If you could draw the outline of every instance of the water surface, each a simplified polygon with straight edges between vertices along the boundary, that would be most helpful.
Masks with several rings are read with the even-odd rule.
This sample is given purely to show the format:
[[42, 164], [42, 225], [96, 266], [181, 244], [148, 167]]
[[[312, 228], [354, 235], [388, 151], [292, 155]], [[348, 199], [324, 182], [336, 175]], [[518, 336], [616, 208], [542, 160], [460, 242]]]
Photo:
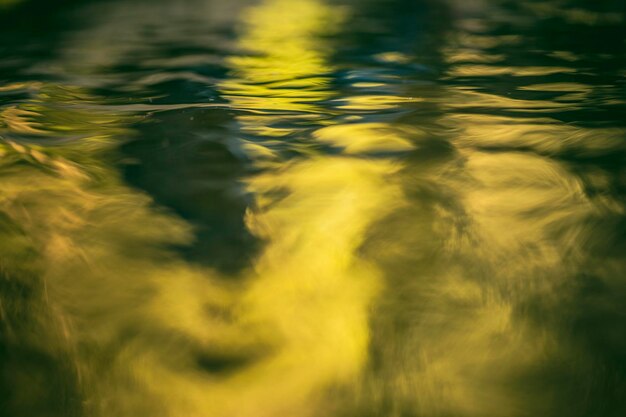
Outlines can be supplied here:
[[626, 4], [620, 0], [335, 0], [67, 0], [63, 1], [3, 0], [0, 9], [0, 415], [15, 417], [285, 417], [289, 416], [380, 417], [620, 417], [626, 415]]

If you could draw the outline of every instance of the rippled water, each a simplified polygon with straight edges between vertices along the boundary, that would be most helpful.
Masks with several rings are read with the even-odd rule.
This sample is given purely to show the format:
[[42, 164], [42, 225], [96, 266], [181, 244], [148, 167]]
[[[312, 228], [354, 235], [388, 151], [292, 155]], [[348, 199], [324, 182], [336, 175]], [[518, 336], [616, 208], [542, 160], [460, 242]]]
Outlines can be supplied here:
[[0, 415], [10, 417], [370, 417], [623, 417], [626, 413], [626, 3], [622, 0], [220, 0], [125, 0], [77, 1], [0, 0]]

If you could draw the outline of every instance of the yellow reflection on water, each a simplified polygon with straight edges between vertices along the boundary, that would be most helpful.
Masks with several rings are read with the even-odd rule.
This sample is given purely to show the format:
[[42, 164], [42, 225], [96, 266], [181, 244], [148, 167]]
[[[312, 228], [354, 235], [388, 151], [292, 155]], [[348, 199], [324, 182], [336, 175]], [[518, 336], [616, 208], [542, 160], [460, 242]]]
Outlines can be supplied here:
[[284, 398], [300, 398], [333, 385], [355, 381], [366, 359], [369, 339], [368, 322], [368, 308], [380, 285], [376, 269], [359, 259], [356, 254], [370, 224], [393, 209], [400, 196], [398, 188], [387, 183], [385, 178], [396, 170], [394, 165], [341, 158], [324, 158], [298, 163], [284, 171], [259, 176], [250, 182], [251, 190], [262, 196], [280, 189], [290, 194], [279, 201], [263, 201], [258, 213], [251, 212], [248, 218], [251, 230], [268, 241], [268, 246], [255, 268], [258, 275], [244, 298], [245, 318], [258, 326], [274, 330], [282, 345], [280, 353], [259, 368], [255, 384], [280, 380], [279, 390]]
[[468, 49], [461, 49], [451, 49], [445, 56], [447, 62], [452, 63], [482, 63], [486, 64], [499, 62], [504, 60], [505, 56], [501, 54], [490, 54], [483, 51]]
[[337, 101], [341, 104], [336, 107], [344, 110], [367, 111], [376, 111], [394, 108], [402, 106], [404, 104], [422, 101], [422, 99], [401, 96], [387, 95], [369, 95], [365, 94], [351, 97], [345, 97]]
[[582, 152], [590, 155], [618, 146], [621, 142], [622, 129], [614, 128], [598, 128], [590, 130], [558, 122], [549, 118], [529, 118], [521, 119], [510, 117], [485, 115], [458, 114], [449, 116], [450, 122], [463, 126], [463, 134], [457, 138], [457, 143], [461, 146], [466, 147], [512, 149], [530, 149], [543, 154], [557, 154], [568, 151]]
[[[217, 87], [229, 101], [241, 135], [238, 144], [257, 173], [241, 180], [252, 201], [244, 217], [247, 230], [264, 244], [247, 269], [233, 277], [187, 261], [166, 246], [193, 244], [193, 228], [175, 215], [157, 206], [147, 195], [126, 185], [111, 161], [119, 141], [131, 134], [127, 126], [135, 120], [127, 106], [117, 108], [83, 89], [25, 83], [0, 89], [27, 92], [29, 98], [0, 112], [0, 228], [1, 272], [35, 289], [25, 312], [35, 331], [37, 349], [56, 355], [67, 367], [85, 415], [97, 417], [173, 416], [258, 417], [325, 415], [360, 401], [364, 412], [394, 417], [404, 415], [497, 417], [529, 415], [528, 409], [543, 411], [551, 393], [519, 389], [519, 381], [556, 359], [574, 361], [582, 353], [519, 312], [526, 304], [539, 303], [548, 310], [562, 302], [565, 281], [580, 261], [585, 220], [599, 210], [623, 214], [623, 206], [610, 199], [610, 178], [600, 170], [587, 174], [599, 192], [592, 197], [566, 164], [549, 156], [566, 150], [592, 156], [622, 142], [623, 130], [607, 128], [585, 129], [544, 117], [478, 115], [473, 109], [547, 111], [575, 108], [564, 99], [522, 100], [469, 88], [447, 87], [427, 105], [442, 106], [442, 120], [428, 120], [430, 131], [386, 119], [375, 121], [349, 114], [418, 105], [422, 99], [410, 96], [393, 76], [354, 83], [347, 89], [355, 95], [340, 97], [331, 84], [333, 45], [327, 36], [340, 30], [350, 10], [319, 0], [265, 0], [248, 9], [240, 21], [239, 55], [228, 58], [229, 76]], [[570, 72], [568, 68], [497, 66], [504, 58], [479, 49], [519, 42], [517, 37], [463, 37], [461, 50], [448, 49], [447, 62], [455, 64], [448, 76], [546, 75]], [[556, 82], [521, 86], [521, 92], [563, 93], [578, 101], [593, 91], [590, 85]], [[407, 64], [411, 58], [394, 50], [373, 55], [379, 63]], [[23, 302], [0, 297], [1, 317]], [[409, 167], [398, 162], [399, 154], [412, 151], [419, 160]], [[36, 398], [38, 390], [23, 382], [23, 398]], [[19, 323], [8, 321], [9, 333], [18, 338]], [[347, 393], [335, 403], [332, 393]], [[408, 204], [408, 193], [419, 196]]]
[[[82, 89], [32, 84], [32, 97], [24, 103], [4, 109], [1, 115], [3, 170], [12, 174], [0, 193], [0, 209], [12, 224], [20, 225], [20, 232], [5, 236], [16, 250], [27, 247], [39, 260], [30, 266], [41, 280], [30, 283], [40, 291], [38, 300], [29, 300], [33, 322], [49, 322], [50, 338], [39, 338], [50, 345], [61, 334], [56, 351], [67, 362], [88, 416], [268, 416], [317, 414], [324, 408], [323, 395], [332, 387], [356, 381], [366, 361], [369, 341], [369, 308], [381, 285], [378, 270], [357, 255], [369, 227], [403, 202], [399, 187], [388, 178], [399, 169], [391, 159], [366, 160], [342, 156], [321, 156], [302, 148], [304, 159], [282, 160], [283, 138], [302, 131], [296, 121], [306, 121], [309, 129], [320, 115], [331, 119], [331, 111], [322, 111], [317, 102], [333, 96], [328, 76], [330, 47], [324, 37], [338, 29], [346, 10], [315, 0], [269, 0], [251, 8], [244, 17], [240, 45], [247, 55], [230, 58], [231, 77], [219, 86], [234, 110], [264, 110], [237, 116], [241, 131], [255, 134], [264, 141], [241, 141], [242, 148], [264, 172], [245, 181], [256, 202], [246, 213], [246, 227], [266, 245], [249, 269], [233, 280], [205, 268], [190, 265], [163, 246], [174, 243], [187, 244], [191, 242], [191, 228], [175, 216], [156, 208], [146, 195], [125, 185], [109, 159], [134, 118]], [[385, 125], [364, 125], [328, 130], [319, 122], [317, 138], [349, 153], [408, 150], [411, 143], [389, 129], [383, 138], [373, 138]], [[23, 261], [1, 264], [12, 276], [26, 276]], [[359, 138], [355, 147], [343, 138], [352, 135]], [[88, 111], [74, 103], [94, 105]]]
[[243, 30], [238, 46], [247, 54], [228, 58], [232, 71], [232, 77], [219, 85], [224, 97], [230, 100], [236, 108], [247, 109], [312, 112], [320, 111], [316, 103], [331, 96], [328, 88], [330, 67], [325, 59], [330, 52], [329, 47], [322, 38], [337, 30], [344, 15], [344, 9], [330, 6], [315, 0], [277, 0], [249, 9], [242, 18]]
[[522, 110], [528, 112], [550, 112], [556, 109], [561, 108], [569, 110], [574, 110], [580, 108], [576, 105], [571, 103], [552, 100], [536, 100], [518, 99], [486, 92], [476, 91], [469, 87], [450, 87], [450, 94], [451, 99], [447, 102], [443, 104], [452, 109], [483, 108], [517, 110]]
[[[132, 305], [154, 289], [149, 278], [167, 262], [166, 252], [158, 247], [167, 242], [185, 243], [191, 238], [190, 230], [182, 221], [153, 209], [150, 198], [125, 185], [110, 159], [112, 151], [129, 132], [126, 127], [134, 117], [111, 109], [92, 111], [74, 107], [76, 96], [89, 102], [103, 101], [79, 88], [61, 88], [44, 85], [32, 86], [32, 97], [22, 104], [8, 108], [0, 116], [0, 170], [3, 180], [0, 198], [2, 256], [0, 264], [5, 279], [26, 290], [16, 298], [0, 294], [0, 308], [8, 319], [2, 322], [8, 331], [5, 341], [25, 349], [34, 349], [57, 363], [58, 374], [43, 366], [32, 376], [29, 368], [13, 370], [15, 385], [23, 401], [17, 407], [52, 407], [54, 403], [46, 393], [65, 388], [67, 395], [87, 398], [84, 411], [90, 415], [132, 415], [115, 412], [125, 407], [132, 392], [114, 396], [108, 387], [120, 384], [120, 377], [129, 366], [117, 355], [107, 360], [101, 352], [118, 349], [120, 331], [136, 321], [136, 308]], [[49, 385], [41, 385], [37, 379], [56, 382]], [[68, 137], [68, 131], [80, 137]]]
[[[245, 15], [240, 46], [251, 55], [230, 58], [233, 79], [221, 83], [220, 87], [236, 110], [263, 108], [263, 113], [236, 117], [243, 132], [253, 132], [264, 141], [244, 142], [244, 148], [257, 166], [267, 168], [262, 174], [249, 178], [245, 183], [257, 202], [248, 210], [246, 221], [250, 231], [265, 242], [265, 248], [246, 277], [248, 283], [236, 307], [238, 326], [248, 330], [244, 340], [252, 338], [268, 349], [262, 357], [215, 384], [213, 398], [207, 407], [216, 415], [309, 415], [323, 411], [322, 394], [331, 387], [356, 381], [366, 361], [369, 341], [368, 308], [381, 285], [376, 268], [359, 258], [358, 251], [371, 224], [393, 210], [402, 200], [399, 188], [387, 179], [398, 169], [390, 160], [368, 161], [339, 156], [314, 156], [268, 165], [267, 160], [280, 160], [280, 155], [271, 150], [288, 147], [289, 143], [275, 139], [303, 131], [294, 121], [306, 119], [308, 128], [315, 125], [311, 116], [320, 113], [330, 116], [329, 110], [321, 110], [317, 103], [333, 96], [327, 73], [333, 70], [327, 62], [331, 49], [323, 37], [337, 30], [346, 10], [313, 0], [267, 0]], [[367, 128], [335, 127], [335, 136], [362, 137], [361, 149], [373, 134]], [[391, 145], [378, 138], [379, 149], [408, 149], [410, 145], [398, 137], [390, 137]], [[318, 139], [332, 137], [322, 126], [313, 136]], [[208, 394], [192, 383], [187, 389], [196, 391], [199, 398]], [[284, 117], [283, 111], [299, 111], [297, 117]], [[279, 120], [283, 127], [272, 127]]]
[[[450, 76], [458, 77], [471, 76], [476, 76], [487, 77], [501, 75], [510, 75], [519, 77], [534, 76], [545, 76], [553, 74], [568, 73], [576, 72], [573, 68], [551, 66], [539, 67], [530, 67], [526, 66], [510, 67], [490, 65], [466, 64], [455, 66], [449, 73]], [[484, 56], [479, 56], [479, 60], [484, 60]], [[458, 58], [454, 57], [451, 62], [455, 62]]]
[[330, 144], [337, 147], [342, 148], [344, 153], [349, 154], [365, 154], [373, 152], [378, 153], [408, 151], [414, 149], [414, 144], [406, 137], [415, 136], [425, 136], [425, 134], [416, 129], [397, 127], [393, 127], [388, 124], [382, 123], [353, 123], [355, 124], [333, 125], [319, 129], [313, 133], [315, 138], [321, 142]]

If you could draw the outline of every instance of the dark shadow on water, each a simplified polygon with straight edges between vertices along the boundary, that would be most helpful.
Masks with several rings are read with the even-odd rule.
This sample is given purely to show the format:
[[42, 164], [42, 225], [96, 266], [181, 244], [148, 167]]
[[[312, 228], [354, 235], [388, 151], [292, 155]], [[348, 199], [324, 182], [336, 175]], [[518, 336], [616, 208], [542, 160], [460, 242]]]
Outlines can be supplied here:
[[251, 203], [241, 183], [241, 178], [250, 172], [243, 159], [235, 155], [229, 145], [232, 133], [228, 128], [232, 121], [232, 117], [227, 110], [189, 110], [157, 113], [149, 118], [149, 122], [137, 127], [137, 139], [132, 140], [121, 148], [122, 160], [129, 159], [129, 164], [124, 167], [125, 177], [129, 183], [149, 193], [158, 205], [168, 207], [190, 223], [194, 230], [195, 239], [193, 244], [179, 248], [180, 253], [191, 262], [213, 267], [232, 275], [248, 266], [258, 247], [258, 242], [249, 232], [243, 222], [246, 209]]

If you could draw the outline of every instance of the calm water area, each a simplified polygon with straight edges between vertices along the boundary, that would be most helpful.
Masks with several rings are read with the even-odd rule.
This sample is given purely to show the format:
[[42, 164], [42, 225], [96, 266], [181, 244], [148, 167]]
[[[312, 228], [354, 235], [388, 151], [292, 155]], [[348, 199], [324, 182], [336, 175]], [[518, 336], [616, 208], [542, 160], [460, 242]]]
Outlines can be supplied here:
[[626, 0], [0, 0], [0, 417], [626, 417]]

